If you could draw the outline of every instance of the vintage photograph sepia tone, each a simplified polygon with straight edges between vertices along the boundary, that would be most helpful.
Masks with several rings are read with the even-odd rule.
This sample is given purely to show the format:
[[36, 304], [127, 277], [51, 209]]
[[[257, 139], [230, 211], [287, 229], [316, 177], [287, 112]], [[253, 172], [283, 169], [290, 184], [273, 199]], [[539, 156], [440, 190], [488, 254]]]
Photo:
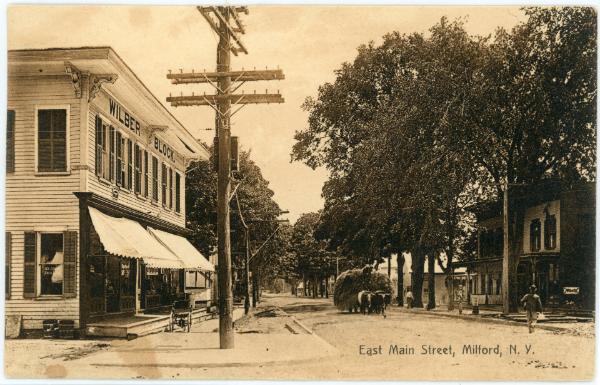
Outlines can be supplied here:
[[7, 5], [6, 115], [2, 114], [5, 200], [4, 378], [8, 379], [127, 380], [591, 381], [595, 380], [596, 241], [597, 9], [590, 6], [446, 6], [254, 5]]

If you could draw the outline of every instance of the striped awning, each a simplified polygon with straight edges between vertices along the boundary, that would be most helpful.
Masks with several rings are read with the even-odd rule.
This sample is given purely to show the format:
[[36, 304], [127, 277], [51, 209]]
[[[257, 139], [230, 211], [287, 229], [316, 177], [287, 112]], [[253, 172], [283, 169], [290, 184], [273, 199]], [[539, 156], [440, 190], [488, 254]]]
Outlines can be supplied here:
[[89, 211], [95, 230], [99, 237], [106, 251], [117, 256], [136, 258], [141, 259], [150, 267], [163, 268], [172, 268], [179, 269], [184, 268], [184, 264], [177, 256], [154, 237], [137, 222], [129, 219], [112, 217], [90, 206]]
[[204, 271], [214, 272], [215, 270], [214, 265], [207, 260], [186, 238], [174, 234], [150, 228], [147, 230], [165, 246], [171, 250], [183, 263], [186, 269], [196, 269]]

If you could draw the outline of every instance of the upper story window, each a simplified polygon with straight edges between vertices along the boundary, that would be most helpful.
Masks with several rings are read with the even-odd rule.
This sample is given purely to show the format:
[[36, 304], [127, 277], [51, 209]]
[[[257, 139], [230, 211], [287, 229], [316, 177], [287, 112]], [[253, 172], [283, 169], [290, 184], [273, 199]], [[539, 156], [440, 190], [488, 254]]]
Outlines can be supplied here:
[[145, 149], [143, 152], [143, 161], [144, 165], [143, 166], [144, 174], [143, 191], [143, 195], [144, 197], [148, 197], [149, 186], [150, 182], [149, 177], [149, 162], [148, 153]]
[[165, 206], [167, 205], [167, 177], [168, 179], [167, 171], [167, 167], [165, 163], [161, 163], [161, 187], [162, 205]]
[[67, 109], [61, 108], [55, 109], [37, 109], [37, 172], [66, 172], [68, 160], [68, 114]]
[[555, 249], [557, 241], [557, 226], [556, 219], [555, 215], [547, 215], [544, 222], [544, 243], [545, 249]]
[[111, 163], [109, 160], [109, 145], [111, 137], [110, 130], [107, 126], [106, 122], [104, 122], [100, 116], [96, 116], [96, 160], [96, 175], [106, 179], [110, 178], [110, 169]]
[[175, 211], [178, 213], [182, 212], [181, 211], [181, 177], [180, 175], [177, 171], [175, 174]]
[[115, 172], [116, 178], [116, 184], [120, 186], [124, 184], [125, 179], [124, 156], [124, 139], [121, 133], [117, 131], [115, 136], [116, 136], [115, 142], [116, 156], [116, 168]]
[[138, 144], [135, 144], [134, 149], [134, 167], [135, 171], [134, 186], [134, 190], [136, 194], [141, 194], [141, 190], [142, 190], [141, 186], [142, 180], [141, 176], [142, 174], [142, 152]]
[[130, 190], [132, 190], [133, 184], [133, 143], [131, 139], [127, 139], [127, 177], [126, 188]]
[[10, 173], [14, 172], [15, 164], [15, 110], [7, 110], [7, 131], [6, 154], [6, 172]]
[[154, 202], [158, 202], [158, 160], [156, 157], [152, 156], [152, 199]]
[[541, 246], [541, 223], [540, 219], [535, 219], [531, 221], [530, 226], [530, 249], [532, 252], [536, 252], [540, 250]]
[[170, 210], [171, 209], [173, 208], [173, 172], [172, 168], [169, 168], [168, 172], [169, 178], [168, 185], [169, 183], [169, 200], [168, 204]]

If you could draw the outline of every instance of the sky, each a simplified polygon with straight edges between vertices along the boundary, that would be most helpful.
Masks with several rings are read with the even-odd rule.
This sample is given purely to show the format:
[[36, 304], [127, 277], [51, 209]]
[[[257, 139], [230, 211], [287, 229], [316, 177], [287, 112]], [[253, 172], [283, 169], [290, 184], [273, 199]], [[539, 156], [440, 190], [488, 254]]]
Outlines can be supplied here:
[[[239, 137], [242, 148], [249, 150], [275, 193], [274, 197], [282, 209], [291, 211], [287, 217], [293, 223], [301, 214], [322, 209], [321, 189], [329, 173], [324, 169], [313, 170], [302, 163], [289, 161], [295, 131], [307, 128], [307, 114], [301, 107], [306, 97], [316, 97], [319, 85], [336, 80], [334, 72], [344, 62], [351, 62], [356, 55], [357, 47], [370, 41], [379, 42], [384, 34], [394, 31], [404, 33], [425, 32], [442, 17], [466, 19], [466, 30], [475, 35], [489, 35], [498, 27], [510, 28], [526, 18], [517, 7], [399, 6], [250, 6], [248, 15], [242, 16], [247, 31], [242, 38], [249, 55], [232, 56], [231, 70], [246, 69], [282, 68], [286, 80], [248, 83], [241, 88], [246, 92], [280, 92], [285, 99], [285, 104], [251, 105], [242, 108], [232, 119], [232, 134]], [[208, 107], [169, 107], [164, 99], [169, 95], [214, 92], [208, 85], [174, 86], [165, 78], [168, 71], [215, 70], [217, 37], [194, 6], [18, 6], [8, 7], [7, 21], [8, 49], [93, 46], [111, 46], [145, 84], [197, 138], [211, 144], [214, 133], [214, 112]]]

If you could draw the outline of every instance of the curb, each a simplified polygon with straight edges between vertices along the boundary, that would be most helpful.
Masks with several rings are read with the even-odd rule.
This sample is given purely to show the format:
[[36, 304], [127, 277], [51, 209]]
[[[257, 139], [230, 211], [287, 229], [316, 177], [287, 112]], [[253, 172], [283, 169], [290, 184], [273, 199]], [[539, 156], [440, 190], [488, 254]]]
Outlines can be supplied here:
[[[423, 315], [435, 317], [435, 316], [442, 317], [452, 318], [475, 322], [483, 322], [507, 325], [514, 326], [520, 326], [527, 327], [527, 324], [525, 323], [505, 319], [489, 318], [476, 315], [475, 316], [441, 313], [432, 312], [425, 310], [406, 310], [404, 309], [399, 312], [406, 313], [421, 314]], [[559, 332], [569, 333], [572, 332], [568, 329], [537, 323], [535, 327], [537, 329]]]

